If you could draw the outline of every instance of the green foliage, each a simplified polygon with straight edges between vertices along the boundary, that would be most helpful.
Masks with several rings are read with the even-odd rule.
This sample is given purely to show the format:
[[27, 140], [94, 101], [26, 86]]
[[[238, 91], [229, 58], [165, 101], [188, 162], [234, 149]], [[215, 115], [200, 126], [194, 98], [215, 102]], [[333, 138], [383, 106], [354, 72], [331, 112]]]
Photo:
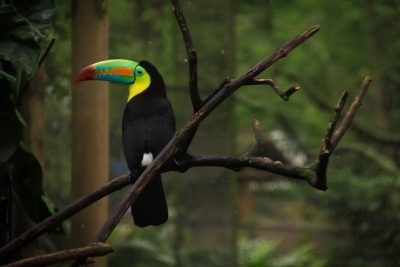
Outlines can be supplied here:
[[3, 29], [0, 33], [0, 123], [1, 127], [0, 136], [0, 169], [2, 188], [0, 192], [1, 235], [1, 244], [7, 241], [7, 236], [13, 224], [10, 219], [12, 195], [18, 200], [26, 213], [33, 221], [38, 222], [49, 216], [51, 212], [46, 203], [42, 187], [42, 171], [39, 163], [35, 157], [24, 148], [22, 137], [22, 127], [27, 126], [18, 110], [21, 99], [31, 79], [38, 68], [41, 51], [47, 47], [50, 41], [50, 30], [51, 22], [54, 12], [54, 3], [50, 0], [43, 0], [39, 1], [13, 1], [13, 5], [0, 5], [0, 23]]
[[150, 267], [154, 266], [155, 267], [170, 267], [174, 266], [174, 261], [172, 248], [169, 244], [169, 240], [171, 233], [171, 228], [167, 226], [162, 226], [154, 232], [154, 228], [146, 229], [133, 229], [129, 226], [119, 226], [114, 232], [110, 239], [110, 242], [116, 251], [110, 255], [110, 262], [112, 266], [119, 267], [131, 266]]
[[399, 191], [400, 193], [400, 176], [396, 175], [394, 176], [382, 174], [375, 176], [356, 176], [348, 170], [335, 171], [337, 179], [331, 182], [331, 189], [336, 191], [341, 190], [341, 194], [329, 194], [327, 197], [319, 199], [322, 207], [331, 211], [327, 213], [330, 219], [344, 224], [348, 227], [350, 236], [353, 237], [352, 242], [353, 246], [345, 246], [344, 237], [338, 237], [336, 243], [332, 244], [333, 252], [341, 258], [352, 258], [351, 262], [348, 266], [364, 266], [368, 260], [368, 266], [386, 266], [389, 262], [395, 266], [400, 265], [400, 260], [398, 256], [398, 251], [400, 251], [400, 234], [398, 230], [398, 225], [400, 225], [400, 217], [397, 211], [400, 204]]
[[322, 267], [326, 266], [326, 261], [319, 256], [316, 255], [311, 245], [307, 243], [301, 244], [289, 253], [282, 255], [277, 255], [277, 247], [278, 243], [274, 240], [270, 240], [256, 239], [258, 240], [243, 241], [239, 248], [240, 254], [239, 258], [241, 267]]

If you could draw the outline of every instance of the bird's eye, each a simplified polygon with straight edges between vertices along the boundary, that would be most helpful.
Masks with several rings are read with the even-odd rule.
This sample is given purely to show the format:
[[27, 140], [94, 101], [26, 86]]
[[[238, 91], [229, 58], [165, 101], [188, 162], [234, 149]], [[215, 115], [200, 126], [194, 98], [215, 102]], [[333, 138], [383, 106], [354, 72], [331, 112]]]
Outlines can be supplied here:
[[140, 67], [137, 67], [135, 71], [136, 76], [142, 76], [144, 74], [144, 70]]

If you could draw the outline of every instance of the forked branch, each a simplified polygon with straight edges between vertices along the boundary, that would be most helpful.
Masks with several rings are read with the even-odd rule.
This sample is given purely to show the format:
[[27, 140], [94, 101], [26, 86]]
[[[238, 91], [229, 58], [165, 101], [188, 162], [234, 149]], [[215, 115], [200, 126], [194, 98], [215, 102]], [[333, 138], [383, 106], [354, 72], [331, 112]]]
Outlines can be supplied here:
[[[245, 84], [246, 85], [269, 85], [283, 100], [288, 101], [290, 96], [294, 93], [300, 90], [300, 86], [296, 84], [291, 86], [291, 87], [286, 90], [281, 90], [277, 83], [277, 82], [272, 79], [264, 79], [258, 78], [260, 79], [252, 79]], [[234, 79], [226, 79], [226, 82], [230, 82]]]
[[366, 93], [369, 87], [371, 81], [371, 77], [365, 77], [363, 81], [360, 89], [344, 116], [342, 116], [342, 112], [347, 98], [348, 93], [344, 91], [336, 106], [330, 123], [328, 127], [327, 132], [322, 142], [319, 157], [316, 163], [313, 167], [316, 173], [315, 186], [323, 190], [327, 190], [327, 178], [326, 174], [330, 156], [331, 156], [341, 139], [349, 128], [356, 113], [359, 107], [361, 106], [362, 100]]
[[[290, 96], [301, 87], [294, 85], [287, 90], [281, 90], [273, 79], [256, 79], [255, 77], [279, 60], [287, 56], [291, 51], [311, 37], [319, 30], [319, 26], [315, 26], [284, 44], [267, 57], [262, 60], [236, 79], [227, 79], [202, 102], [197, 85], [197, 56], [193, 46], [189, 31], [178, 1], [172, 0], [174, 13], [181, 31], [189, 61], [189, 88], [194, 114], [176, 134], [131, 187], [97, 235], [97, 242], [104, 243], [118, 224], [128, 209], [133, 203], [151, 179], [158, 173], [168, 171], [185, 171], [191, 167], [218, 166], [237, 171], [245, 167], [255, 168], [291, 178], [306, 181], [316, 188], [322, 190], [326, 190], [326, 170], [330, 156], [349, 127], [371, 80], [367, 77], [364, 81], [360, 91], [345, 115], [341, 116], [347, 95], [347, 93], [343, 94], [336, 107], [325, 137], [321, 146], [320, 155], [314, 164], [303, 167], [297, 167], [264, 157], [254, 156], [250, 153], [240, 156], [193, 156], [187, 154], [187, 150], [201, 122], [227, 98], [242, 86], [264, 84], [271, 86], [282, 99], [288, 100]], [[47, 230], [81, 210], [100, 198], [128, 185], [128, 176], [122, 176], [115, 179], [108, 184], [76, 201], [64, 209], [51, 216], [14, 240], [0, 250], [0, 259], [8, 256]], [[256, 146], [260, 144], [262, 140], [258, 122], [254, 122], [253, 126], [256, 142]], [[74, 267], [84, 262], [88, 254], [78, 256], [79, 260], [75, 262]], [[177, 164], [165, 169], [164, 164], [174, 158]]]

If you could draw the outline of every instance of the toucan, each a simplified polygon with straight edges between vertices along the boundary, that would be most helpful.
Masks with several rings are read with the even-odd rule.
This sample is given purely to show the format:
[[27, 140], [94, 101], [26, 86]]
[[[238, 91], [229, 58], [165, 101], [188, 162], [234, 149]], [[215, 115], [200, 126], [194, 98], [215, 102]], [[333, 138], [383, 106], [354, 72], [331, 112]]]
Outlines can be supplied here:
[[[123, 115], [122, 126], [123, 149], [125, 157], [130, 173], [130, 179], [133, 184], [144, 170], [153, 160], [170, 140], [175, 132], [175, 119], [172, 107], [167, 97], [166, 87], [163, 78], [155, 66], [148, 61], [143, 60], [138, 63], [134, 61], [119, 59], [114, 59], [98, 62], [90, 65], [82, 69], [76, 77], [76, 83], [88, 80], [102, 80], [112, 82], [123, 83], [129, 85], [129, 90], [127, 102]], [[157, 174], [148, 184], [131, 207], [131, 212], [135, 224], [140, 227], [145, 227], [150, 225], [157, 226], [165, 223], [168, 219], [168, 210], [165, 196], [160, 174]]]

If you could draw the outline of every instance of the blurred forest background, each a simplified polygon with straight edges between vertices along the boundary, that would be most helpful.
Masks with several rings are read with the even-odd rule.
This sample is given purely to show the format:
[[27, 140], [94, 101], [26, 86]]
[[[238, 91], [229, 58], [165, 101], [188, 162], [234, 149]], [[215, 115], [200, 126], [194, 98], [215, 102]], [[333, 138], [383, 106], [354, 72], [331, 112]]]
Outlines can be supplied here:
[[[304, 183], [249, 169], [236, 173], [218, 168], [191, 169], [186, 174], [170, 173], [164, 176], [171, 219], [163, 226], [143, 229], [133, 228], [130, 216], [115, 231], [109, 240], [115, 251], [108, 258], [109, 266], [204, 266], [277, 267], [400, 266], [400, 75], [400, 4], [396, 1], [376, 1], [258, 0], [196, 1], [181, 1], [198, 55], [199, 87], [204, 98], [227, 77], [236, 77], [289, 39], [316, 24], [321, 26], [320, 32], [262, 75], [262, 78], [274, 78], [284, 90], [294, 84], [301, 85], [301, 91], [292, 96], [289, 102], [282, 101], [268, 86], [243, 87], [213, 113], [201, 126], [190, 151], [197, 154], [244, 154], [254, 142], [251, 126], [255, 118], [259, 119], [265, 140], [266, 156], [301, 166], [316, 157], [333, 108], [343, 89], [354, 95], [364, 76], [370, 75], [374, 81], [351, 129], [331, 159], [328, 171], [328, 192], [318, 192]], [[184, 45], [169, 1], [153, 0], [141, 1], [109, 0], [109, 57], [136, 60], [147, 59], [155, 64], [164, 77], [176, 116], [178, 130], [192, 113], [188, 88], [187, 60]], [[71, 80], [71, 1], [57, 1], [53, 30], [56, 40], [45, 62], [45, 86], [44, 191], [58, 208], [71, 202]], [[111, 178], [127, 172], [121, 148], [121, 122], [127, 94], [126, 87], [110, 84], [109, 166]], [[71, 246], [66, 236], [48, 235], [43, 241], [47, 249], [60, 249]], [[109, 206], [111, 211], [123, 195], [123, 191], [110, 195]], [[70, 228], [67, 221], [65, 227], [67, 234]]]

